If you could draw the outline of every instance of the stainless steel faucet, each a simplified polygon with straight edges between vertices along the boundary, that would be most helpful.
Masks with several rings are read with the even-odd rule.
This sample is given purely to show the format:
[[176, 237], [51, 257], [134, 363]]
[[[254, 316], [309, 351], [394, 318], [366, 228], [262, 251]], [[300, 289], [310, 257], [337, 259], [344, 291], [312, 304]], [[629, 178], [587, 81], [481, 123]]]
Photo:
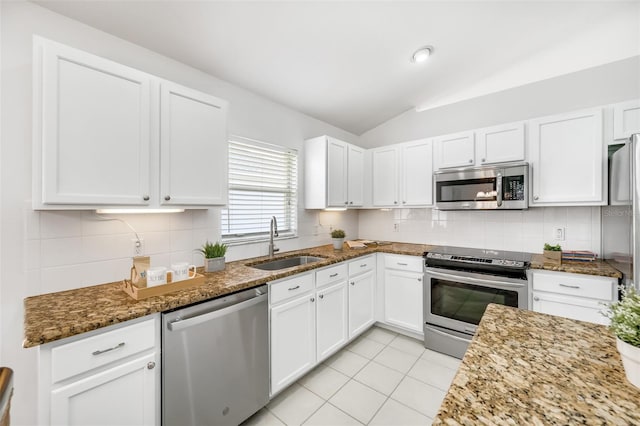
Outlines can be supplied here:
[[269, 257], [273, 257], [275, 252], [277, 252], [281, 249], [275, 247], [274, 244], [274, 237], [278, 237], [277, 220], [275, 216], [272, 216], [270, 224], [270, 232], [269, 253]]

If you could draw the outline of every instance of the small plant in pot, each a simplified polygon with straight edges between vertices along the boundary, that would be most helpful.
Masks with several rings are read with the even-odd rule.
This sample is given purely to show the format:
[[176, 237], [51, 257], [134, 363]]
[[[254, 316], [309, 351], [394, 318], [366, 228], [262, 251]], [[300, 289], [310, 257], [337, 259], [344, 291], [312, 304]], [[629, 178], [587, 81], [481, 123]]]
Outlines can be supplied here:
[[609, 327], [616, 337], [616, 345], [622, 359], [627, 379], [636, 387], [640, 389], [640, 293], [637, 293], [632, 286], [628, 289], [622, 289], [623, 296], [620, 301], [612, 303], [606, 313], [611, 322]]
[[227, 245], [217, 242], [214, 244], [208, 241], [199, 249], [197, 249], [204, 257], [205, 263], [204, 261], [205, 272], [213, 272], [217, 271], [224, 270], [225, 266], [225, 256], [227, 249]]
[[344, 242], [345, 234], [346, 233], [342, 230], [340, 229], [336, 229], [331, 232], [331, 236], [333, 241], [333, 246], [335, 250], [342, 250]]
[[553, 246], [547, 243], [545, 243], [543, 251], [544, 261], [546, 263], [557, 265], [560, 265], [562, 260], [562, 249], [560, 245]]

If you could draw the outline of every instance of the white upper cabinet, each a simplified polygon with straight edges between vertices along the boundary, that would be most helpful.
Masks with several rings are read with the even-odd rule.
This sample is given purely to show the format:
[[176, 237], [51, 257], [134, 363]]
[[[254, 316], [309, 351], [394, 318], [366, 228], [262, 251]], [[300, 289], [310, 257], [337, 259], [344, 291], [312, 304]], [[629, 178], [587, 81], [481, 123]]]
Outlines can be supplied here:
[[372, 149], [372, 201], [374, 206], [379, 207], [399, 206], [398, 181], [398, 159], [399, 151], [396, 145]]
[[475, 132], [477, 142], [476, 165], [481, 165], [505, 162], [520, 161], [524, 161], [525, 157], [525, 145], [524, 122], [518, 122], [481, 129]]
[[432, 204], [433, 178], [433, 143], [431, 139], [424, 139], [373, 149], [372, 153], [372, 173], [373, 207], [403, 207], [428, 206]]
[[218, 98], [168, 82], [162, 82], [161, 87], [161, 103], [160, 166], [161, 186], [160, 195], [162, 204], [181, 205], [207, 205], [226, 204], [227, 196], [227, 136], [226, 132], [227, 102]]
[[328, 136], [322, 136], [305, 141], [304, 151], [305, 199], [305, 208], [311, 209], [362, 207], [364, 199], [364, 149]]
[[433, 204], [433, 143], [431, 139], [425, 139], [401, 144], [401, 165], [399, 169], [401, 176], [401, 206], [428, 206]]
[[44, 204], [144, 205], [149, 203], [150, 190], [149, 173], [150, 149], [150, 104], [151, 76], [136, 70], [60, 44], [37, 39], [34, 48], [35, 77], [34, 82], [34, 208], [40, 208]]
[[220, 205], [226, 203], [227, 169], [226, 101], [167, 82], [148, 74], [67, 46], [37, 37], [34, 42], [34, 89], [33, 208], [38, 209], [85, 209], [129, 206], [133, 207], [192, 206]]
[[535, 119], [529, 122], [530, 159], [532, 179], [532, 194], [531, 205], [601, 205], [606, 204], [606, 171], [607, 158], [603, 135], [603, 117], [601, 108], [597, 108]]
[[614, 133], [614, 140], [621, 140], [629, 138], [633, 133], [640, 133], [640, 100], [639, 99], [613, 105]]
[[460, 167], [473, 166], [475, 162], [475, 136], [473, 131], [465, 132], [441, 136], [435, 138], [436, 167], [439, 169], [443, 168]]

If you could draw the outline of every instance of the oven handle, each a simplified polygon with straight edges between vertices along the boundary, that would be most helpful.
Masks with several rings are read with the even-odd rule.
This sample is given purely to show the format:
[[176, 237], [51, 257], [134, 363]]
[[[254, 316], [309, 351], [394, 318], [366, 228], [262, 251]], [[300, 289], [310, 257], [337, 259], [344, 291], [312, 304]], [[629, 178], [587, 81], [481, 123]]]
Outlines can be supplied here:
[[438, 277], [451, 279], [454, 280], [466, 280], [478, 283], [492, 285], [499, 285], [507, 287], [518, 288], [526, 287], [524, 284], [506, 282], [502, 281], [486, 280], [473, 277], [463, 276], [459, 275], [455, 275], [444, 273], [438, 271], [434, 271], [430, 269], [431, 270], [426, 271], [426, 274], [431, 275]]
[[444, 332], [429, 326], [428, 324], [425, 324], [425, 328], [426, 328], [435, 333], [440, 335], [467, 343], [467, 344], [471, 342], [471, 339], [466, 339], [447, 333]]

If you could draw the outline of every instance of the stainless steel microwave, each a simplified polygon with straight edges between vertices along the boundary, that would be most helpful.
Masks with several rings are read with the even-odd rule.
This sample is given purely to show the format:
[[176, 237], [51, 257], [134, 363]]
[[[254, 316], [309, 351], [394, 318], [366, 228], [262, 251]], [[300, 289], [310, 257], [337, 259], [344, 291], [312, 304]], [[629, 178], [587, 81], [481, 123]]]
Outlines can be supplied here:
[[434, 172], [435, 200], [435, 208], [442, 210], [495, 209], [528, 209], [528, 188], [529, 164], [524, 162], [517, 163], [507, 163], [490, 166], [445, 170]]

